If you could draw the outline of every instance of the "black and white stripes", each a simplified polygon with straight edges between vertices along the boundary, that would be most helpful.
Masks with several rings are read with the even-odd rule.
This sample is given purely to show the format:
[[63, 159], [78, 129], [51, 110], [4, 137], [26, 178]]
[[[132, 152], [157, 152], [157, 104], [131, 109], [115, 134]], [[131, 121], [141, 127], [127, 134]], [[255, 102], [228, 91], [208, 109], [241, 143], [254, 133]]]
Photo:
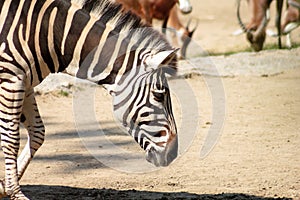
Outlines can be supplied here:
[[[176, 53], [161, 35], [156, 31], [142, 24], [139, 18], [130, 13], [124, 13], [119, 5], [112, 4], [105, 0], [10, 0], [2, 0], [0, 4], [0, 122], [1, 144], [5, 159], [5, 178], [0, 187], [0, 197], [8, 195], [13, 199], [27, 199], [20, 190], [19, 181], [34, 154], [43, 143], [45, 130], [34, 97], [33, 87], [38, 84], [50, 73], [65, 71], [79, 78], [86, 79], [106, 87], [112, 95], [115, 115], [137, 142], [146, 152], [146, 159], [159, 167], [167, 165], [177, 157], [177, 131], [173, 115], [169, 89], [166, 76], [166, 71], [176, 72]], [[19, 130], [20, 123], [24, 124], [28, 132], [28, 142], [18, 158], [19, 145], [20, 141]], [[168, 64], [168, 68], [163, 66]]]

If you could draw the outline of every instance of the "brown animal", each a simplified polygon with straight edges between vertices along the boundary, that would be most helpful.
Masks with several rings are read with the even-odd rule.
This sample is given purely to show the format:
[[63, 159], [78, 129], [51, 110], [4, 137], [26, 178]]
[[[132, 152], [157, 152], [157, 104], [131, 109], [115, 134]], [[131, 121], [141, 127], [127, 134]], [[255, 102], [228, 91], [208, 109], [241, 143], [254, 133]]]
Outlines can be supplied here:
[[117, 2], [122, 4], [126, 10], [130, 10], [145, 20], [148, 24], [152, 25], [152, 21], [154, 18], [160, 20], [164, 20], [162, 28], [162, 32], [166, 34], [167, 29], [169, 34], [171, 32], [169, 39], [173, 46], [181, 48], [179, 55], [180, 58], [186, 57], [186, 50], [191, 40], [191, 38], [198, 24], [191, 30], [189, 28], [190, 23], [185, 27], [180, 21], [178, 14], [178, 10], [185, 14], [192, 12], [192, 7], [189, 0], [114, 0]]
[[178, 4], [179, 8], [182, 13], [187, 14], [191, 12], [192, 11], [192, 7], [189, 1], [190, 0], [114, 0], [117, 2], [123, 4], [124, 8], [133, 12], [138, 15], [148, 23], [152, 25], [152, 21], [155, 17], [155, 19], [164, 20], [169, 14], [171, 10], [174, 6], [176, 4]]
[[[238, 21], [243, 31], [246, 33], [247, 39], [250, 43], [253, 50], [258, 51], [262, 50], [266, 36], [266, 28], [269, 21], [269, 10], [272, 0], [252, 0], [248, 1], [250, 7], [251, 13], [251, 18], [250, 22], [246, 25], [242, 22], [240, 14], [240, 0], [237, 1], [238, 4], [237, 9], [237, 15]], [[280, 36], [281, 34], [281, 28], [280, 24], [281, 18], [281, 9], [282, 11], [283, 0], [277, 0], [276, 3], [277, 11], [276, 22], [276, 26], [278, 31], [278, 35]], [[280, 49], [281, 47], [281, 41], [280, 37], [278, 37], [278, 43]]]

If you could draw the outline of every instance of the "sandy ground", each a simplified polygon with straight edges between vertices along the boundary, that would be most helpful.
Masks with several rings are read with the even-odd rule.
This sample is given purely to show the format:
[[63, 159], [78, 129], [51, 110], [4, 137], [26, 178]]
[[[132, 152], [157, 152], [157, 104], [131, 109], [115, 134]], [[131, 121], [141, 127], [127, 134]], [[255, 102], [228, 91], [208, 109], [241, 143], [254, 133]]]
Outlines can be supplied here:
[[[64, 92], [56, 91], [47, 94], [37, 95], [37, 100], [46, 128], [46, 140], [27, 170], [21, 182], [24, 193], [33, 199], [256, 199], [300, 199], [300, 134], [300, 61], [299, 64], [275, 74], [251, 74], [220, 77], [191, 75], [188, 79], [181, 78], [170, 81], [171, 89], [177, 88], [178, 82], [187, 84], [189, 95], [193, 95], [194, 103], [186, 103], [186, 99], [182, 99], [180, 88], [173, 93], [175, 116], [179, 126], [179, 137], [184, 139], [187, 133], [183, 128], [195, 130], [188, 138], [187, 148], [176, 161], [166, 168], [143, 170], [139, 173], [121, 171], [118, 167], [127, 169], [123, 162], [119, 161], [119, 166], [112, 168], [104, 162], [111, 160], [116, 160], [118, 165], [118, 158], [112, 151], [103, 157], [97, 157], [91, 149], [103, 149], [102, 141], [89, 137], [79, 137], [76, 127], [78, 112], [81, 119], [88, 119], [89, 111], [82, 105], [78, 106], [77, 97], [74, 93], [67, 96]], [[234, 11], [235, 5], [233, 0], [222, 0], [215, 4], [211, 1], [191, 0], [195, 7], [192, 16], [199, 18], [199, 28], [196, 33], [195, 40], [204, 49], [210, 52], [219, 53], [246, 48], [248, 45], [245, 40], [244, 36], [231, 36], [230, 34], [238, 28]], [[104, 89], [92, 86], [80, 87], [76, 91], [82, 92], [91, 90], [93, 99], [88, 100], [94, 105], [91, 115], [96, 117], [96, 123], [101, 124], [101, 128], [108, 134], [108, 138], [121, 148], [142, 154], [135, 145], [131, 145], [132, 138], [124, 135], [115, 122], [111, 113], [111, 98]], [[215, 125], [222, 126], [221, 132], [215, 131], [220, 136], [212, 140], [215, 145], [206, 157], [200, 156], [201, 151], [207, 143], [207, 136]], [[188, 115], [188, 122], [184, 117], [184, 105], [190, 105], [187, 111], [197, 115]], [[294, 41], [299, 39], [299, 30], [293, 33]], [[97, 127], [85, 132], [88, 134], [98, 130]], [[141, 169], [142, 164], [135, 162], [135, 168]], [[3, 169], [3, 158], [1, 154], [0, 159], [0, 167]], [[91, 146], [89, 142], [96, 142], [97, 146]], [[0, 170], [0, 177], [4, 176], [4, 171]], [[271, 37], [266, 43], [273, 43]], [[220, 94], [216, 88], [223, 88]], [[275, 50], [274, 57], [279, 54]], [[89, 126], [94, 127], [91, 120]], [[285, 65], [290, 66], [289, 61]], [[25, 134], [21, 135], [25, 139]]]

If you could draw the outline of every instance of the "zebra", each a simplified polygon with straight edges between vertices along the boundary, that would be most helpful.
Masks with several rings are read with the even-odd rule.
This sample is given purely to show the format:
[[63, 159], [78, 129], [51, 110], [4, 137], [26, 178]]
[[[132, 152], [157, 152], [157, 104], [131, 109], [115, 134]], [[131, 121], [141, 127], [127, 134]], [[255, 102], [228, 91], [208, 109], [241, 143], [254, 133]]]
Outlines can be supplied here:
[[[168, 166], [178, 155], [178, 141], [177, 130], [172, 108], [171, 97], [167, 79], [169, 75], [175, 75], [177, 67], [176, 51], [161, 34], [141, 22], [141, 20], [133, 14], [122, 10], [122, 6], [105, 0], [2, 0], [0, 4], [0, 123], [1, 143], [5, 164], [5, 178], [0, 183], [0, 198], [8, 195], [12, 199], [28, 199], [21, 191], [19, 181], [32, 158], [44, 141], [45, 128], [42, 121], [34, 95], [34, 87], [40, 83], [49, 73], [66, 72], [79, 78], [91, 81], [105, 87], [112, 96], [114, 113], [124, 127], [145, 152], [145, 159], [157, 166]], [[20, 142], [19, 127], [21, 122], [27, 130], [28, 141], [18, 157]]]

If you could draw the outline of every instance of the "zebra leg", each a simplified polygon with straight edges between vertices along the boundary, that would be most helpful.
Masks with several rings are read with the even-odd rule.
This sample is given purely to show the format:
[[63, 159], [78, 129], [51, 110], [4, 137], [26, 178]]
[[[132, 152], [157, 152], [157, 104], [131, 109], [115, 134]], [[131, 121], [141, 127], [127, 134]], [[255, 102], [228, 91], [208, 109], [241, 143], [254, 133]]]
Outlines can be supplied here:
[[26, 144], [24, 148], [18, 158], [17, 162], [18, 170], [18, 174], [19, 180], [20, 180], [28, 165], [36, 152], [42, 144], [44, 140], [44, 136], [45, 130], [42, 120], [39, 113], [37, 105], [35, 100], [33, 88], [26, 95], [23, 105], [23, 109], [21, 117], [21, 121], [24, 125], [27, 130], [28, 134], [28, 139]]
[[21, 191], [18, 178], [17, 171], [17, 157], [19, 149], [20, 143], [20, 133], [19, 135], [20, 118], [22, 110], [25, 93], [23, 80], [21, 76], [16, 76], [15, 74], [3, 73], [0, 79], [0, 122], [1, 144], [2, 150], [4, 154], [5, 166], [5, 180], [0, 185], [4, 185], [4, 190], [0, 195], [1, 196], [9, 195], [11, 199], [27, 199]]

